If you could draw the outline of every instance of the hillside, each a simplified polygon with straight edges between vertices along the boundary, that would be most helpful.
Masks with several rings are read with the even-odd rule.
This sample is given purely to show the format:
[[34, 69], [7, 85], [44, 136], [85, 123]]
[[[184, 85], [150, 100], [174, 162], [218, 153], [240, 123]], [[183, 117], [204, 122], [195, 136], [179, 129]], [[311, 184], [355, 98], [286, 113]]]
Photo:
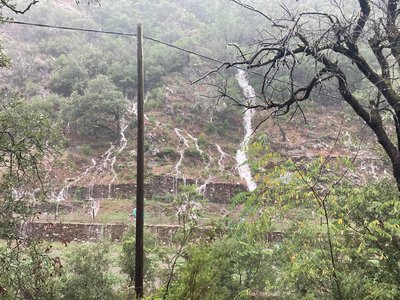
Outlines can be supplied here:
[[[400, 0], [298, 1], [273, 0], [99, 0], [77, 1], [64, 0], [40, 1], [0, 0], [0, 174], [0, 299], [94, 299], [98, 300], [131, 299], [253, 300], [262, 299], [400, 299], [400, 83], [399, 79], [400, 55]], [[137, 89], [136, 30], [138, 22], [144, 24], [144, 178], [137, 173], [137, 159], [142, 153], [137, 150], [138, 113]]]
[[[239, 175], [237, 155], [246, 134], [254, 141], [266, 138], [271, 149], [300, 163], [306, 163], [320, 156], [345, 157], [357, 157], [356, 164], [362, 172], [354, 171], [352, 177], [357, 182], [381, 176], [384, 168], [377, 158], [376, 150], [368, 130], [364, 129], [342, 102], [335, 100], [328, 105], [319, 105], [321, 98], [303, 106], [306, 121], [301, 114], [280, 118], [269, 118], [264, 112], [255, 110], [252, 118], [253, 128], [262, 123], [255, 133], [244, 132], [244, 111], [228, 99], [220, 98], [216, 86], [223, 86], [224, 79], [217, 76], [196, 84], [189, 84], [218, 65], [207, 60], [148, 40], [145, 45], [146, 98], [145, 102], [146, 136], [146, 177], [164, 176], [191, 180], [201, 186], [211, 181], [247, 185]], [[48, 177], [54, 197], [64, 197], [59, 192], [73, 186], [108, 186], [135, 183], [136, 140], [135, 135], [135, 53], [134, 40], [124, 37], [10, 24], [3, 27], [4, 46], [13, 63], [10, 69], [2, 71], [3, 87], [15, 88], [40, 111], [50, 114], [54, 122], [60, 126], [64, 135], [61, 163], [52, 166]], [[133, 32], [136, 22], [143, 20], [146, 35], [225, 61], [236, 57], [233, 49], [225, 47], [228, 42], [247, 43], [248, 32], [257, 30], [258, 18], [249, 18], [249, 12], [234, 5], [228, 6], [229, 18], [223, 18], [225, 14], [218, 3], [208, 9], [207, 18], [203, 15], [205, 7], [195, 1], [170, 3], [168, 8], [156, 2], [142, 1], [134, 3], [120, 1], [116, 4], [104, 0], [101, 6], [71, 5], [69, 1], [53, 1], [49, 3], [42, 3], [29, 13], [18, 19], [31, 22], [123, 32]], [[225, 74], [231, 93], [244, 101], [246, 97], [235, 76], [237, 69], [229, 69]], [[246, 75], [254, 87], [258, 86], [259, 76], [250, 73]], [[108, 98], [116, 96], [121, 101], [106, 105]], [[258, 166], [252, 172], [257, 175], [266, 168]], [[89, 102], [100, 98], [104, 98], [104, 104]], [[118, 105], [120, 112], [118, 116], [114, 111]], [[275, 163], [267, 163], [266, 167], [273, 167]], [[96, 94], [99, 89], [104, 89], [104, 93]], [[164, 11], [174, 12], [168, 17]], [[237, 25], [248, 23], [247, 27]], [[253, 159], [261, 156], [259, 152]]]

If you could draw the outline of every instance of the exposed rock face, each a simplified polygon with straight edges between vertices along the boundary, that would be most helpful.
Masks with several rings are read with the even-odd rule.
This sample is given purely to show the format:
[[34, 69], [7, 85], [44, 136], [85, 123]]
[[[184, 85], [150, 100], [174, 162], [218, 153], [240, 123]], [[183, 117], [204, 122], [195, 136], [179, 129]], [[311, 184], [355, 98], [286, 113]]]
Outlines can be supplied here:
[[[201, 186], [202, 182], [196, 182], [190, 179], [185, 180], [181, 179], [177, 179], [171, 176], [153, 176], [145, 185], [145, 197], [149, 199], [155, 196], [161, 196], [169, 194], [173, 194], [177, 186], [184, 185], [196, 185]], [[204, 195], [212, 203], [228, 204], [233, 196], [241, 192], [246, 191], [246, 187], [242, 184], [226, 183], [210, 183], [212, 182], [206, 184]], [[136, 194], [136, 184], [115, 184], [110, 187], [106, 185], [94, 185], [90, 193], [91, 197], [95, 199], [114, 198], [134, 198]], [[72, 186], [68, 190], [67, 197], [70, 199], [79, 199], [81, 200], [89, 198], [89, 187]]]

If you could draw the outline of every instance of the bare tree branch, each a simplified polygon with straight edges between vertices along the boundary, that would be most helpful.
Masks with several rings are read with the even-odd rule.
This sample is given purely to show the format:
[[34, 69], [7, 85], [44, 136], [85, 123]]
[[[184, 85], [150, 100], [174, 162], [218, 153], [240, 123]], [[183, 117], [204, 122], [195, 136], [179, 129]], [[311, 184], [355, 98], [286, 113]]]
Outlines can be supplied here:
[[[350, 105], [355, 113], [370, 127], [392, 163], [394, 177], [400, 190], [400, 97], [398, 80], [400, 64], [400, 31], [397, 25], [400, 13], [398, 0], [358, 0], [358, 12], [346, 11], [342, 3], [336, 2], [336, 11], [308, 11], [296, 12], [284, 5], [280, 5], [284, 12], [284, 18], [275, 19], [255, 8], [238, 0], [230, 0], [238, 5], [265, 18], [271, 30], [267, 27], [262, 33], [257, 45], [253, 45], [253, 52], [247, 55], [241, 46], [234, 44], [239, 54], [239, 59], [229, 65], [243, 65], [252, 70], [261, 69], [264, 74], [262, 85], [259, 94], [263, 96], [249, 103], [244, 103], [227, 95], [227, 91], [220, 91], [222, 96], [231, 100], [239, 106], [271, 111], [269, 117], [275, 117], [292, 112], [300, 112], [306, 122], [307, 120], [299, 104], [318, 92], [317, 87], [328, 87], [339, 93], [342, 99]], [[392, 124], [387, 119], [384, 125], [382, 115], [388, 108], [393, 115]], [[370, 95], [358, 98], [354, 90], [369, 91]], [[374, 56], [379, 65], [379, 72], [369, 56]], [[396, 133], [396, 143], [391, 138], [393, 129]], [[286, 88], [277, 88], [277, 82]], [[305, 73], [305, 68], [309, 68], [309, 72]], [[283, 81], [281, 76], [286, 76]]]
[[33, 0], [23, 9], [17, 9], [17, 5], [15, 4], [9, 4], [11, 3], [7, 0], [0, 0], [0, 4], [7, 8], [16, 14], [24, 14], [31, 9], [31, 7], [39, 2], [39, 0]]

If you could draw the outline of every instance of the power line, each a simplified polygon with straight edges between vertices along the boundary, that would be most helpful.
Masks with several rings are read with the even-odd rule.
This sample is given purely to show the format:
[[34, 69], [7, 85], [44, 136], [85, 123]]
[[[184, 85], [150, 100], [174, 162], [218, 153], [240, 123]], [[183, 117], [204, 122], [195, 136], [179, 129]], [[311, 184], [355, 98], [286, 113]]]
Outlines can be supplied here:
[[[137, 33], [122, 32], [116, 31], [100, 30], [85, 28], [67, 26], [63, 26], [47, 24], [39, 23], [27, 22], [12, 20], [6, 20], [3, 22], [7, 23], [28, 26], [32, 26], [46, 28], [65, 30], [83, 32], [104, 34], [121, 36], [130, 37], [137, 37]], [[180, 47], [164, 41], [148, 36], [143, 36], [143, 39], [155, 42], [180, 51], [197, 56], [199, 57], [222, 65], [224, 62], [218, 59], [213, 58], [195, 51]], [[231, 67], [238, 69], [245, 70], [252, 74], [264, 77], [264, 75], [248, 69], [246, 68], [242, 68], [239, 66], [235, 65]], [[342, 98], [327, 94], [319, 92], [319, 94], [342, 100]], [[285, 81], [275, 78], [274, 80], [282, 83], [286, 83]]]
[[192, 54], [217, 63], [223, 64], [223, 62], [219, 60], [206, 56], [202, 54], [197, 53], [191, 50], [185, 49], [180, 47], [163, 41], [153, 38], [146, 36], [144, 36], [144, 39], [153, 41], [154, 42], [162, 44], [166, 46], [174, 48], [178, 50], [183, 51], [187, 53]]
[[[137, 33], [131, 33], [115, 31], [100, 30], [84, 28], [66, 26], [62, 26], [46, 24], [39, 23], [27, 22], [12, 20], [7, 20], [3, 22], [14, 24], [47, 28], [73, 31], [104, 34], [123, 36], [133, 37], [137, 37]], [[210, 57], [206, 55], [199, 53], [195, 51], [180, 47], [172, 44], [149, 36], [143, 36], [143, 39], [155, 42], [180, 51], [197, 56], [199, 57], [222, 65], [224, 62], [218, 59]], [[237, 69], [245, 70], [252, 74], [260, 76], [264, 76], [265, 75], [237, 66], [231, 66]]]
[[61, 26], [46, 24], [27, 22], [25, 22], [13, 20], [6, 20], [3, 22], [14, 24], [32, 26], [48, 28], [66, 30], [74, 31], [87, 32], [98, 33], [115, 35], [124, 36], [132, 36], [136, 37], [138, 35], [135, 33], [128, 33], [112, 31], [108, 31], [92, 29], [81, 28], [75, 27]]
[[[14, 20], [7, 20], [4, 22], [8, 23], [22, 25], [39, 27], [46, 28], [65, 30], [74, 31], [105, 34], [122, 36], [137, 37], [137, 33], [131, 33], [115, 31], [111, 31], [91, 29], [75, 27], [54, 25], [38, 23], [18, 21]], [[147, 36], [143, 36], [144, 39], [152, 41], [178, 50], [190, 54], [218, 63], [223, 63], [222, 61], [188, 49], [183, 48], [161, 40], [151, 37]]]

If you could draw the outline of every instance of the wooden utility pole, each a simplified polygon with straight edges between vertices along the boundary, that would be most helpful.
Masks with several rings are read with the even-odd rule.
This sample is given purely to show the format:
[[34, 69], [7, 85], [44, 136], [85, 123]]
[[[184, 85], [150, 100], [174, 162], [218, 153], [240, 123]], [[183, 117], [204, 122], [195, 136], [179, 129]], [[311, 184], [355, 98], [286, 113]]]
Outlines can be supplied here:
[[143, 106], [144, 102], [144, 77], [143, 54], [143, 31], [142, 24], [138, 24], [137, 29], [137, 75], [138, 80], [137, 103], [137, 180], [136, 207], [136, 227], [135, 272], [135, 290], [136, 298], [139, 299], [143, 297], [144, 257], [143, 241], [144, 215], [144, 110]]

